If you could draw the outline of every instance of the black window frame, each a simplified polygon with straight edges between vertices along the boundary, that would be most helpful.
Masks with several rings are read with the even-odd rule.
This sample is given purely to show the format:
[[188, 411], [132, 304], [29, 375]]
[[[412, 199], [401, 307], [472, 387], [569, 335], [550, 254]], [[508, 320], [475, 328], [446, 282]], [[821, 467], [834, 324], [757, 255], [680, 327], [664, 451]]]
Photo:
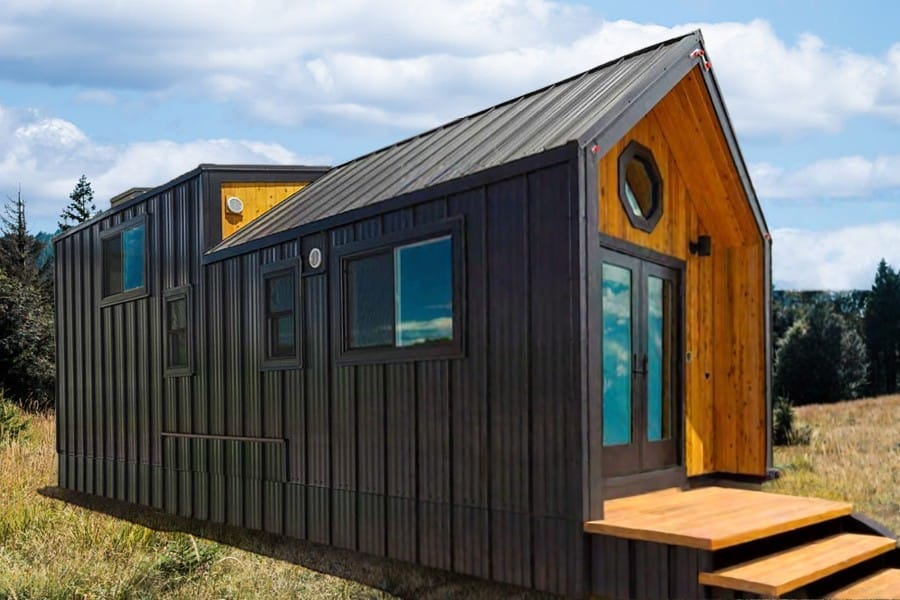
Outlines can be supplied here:
[[[374, 239], [358, 242], [353, 242], [332, 248], [331, 253], [334, 259], [331, 265], [332, 293], [332, 306], [336, 307], [332, 314], [333, 343], [337, 351], [336, 364], [371, 364], [460, 358], [464, 356], [466, 315], [465, 253], [464, 220], [459, 216], [380, 236]], [[409, 346], [396, 346], [396, 329], [393, 343], [389, 346], [354, 348], [350, 346], [348, 266], [351, 261], [387, 252], [393, 253], [399, 248], [449, 236], [451, 243], [451, 262], [453, 338], [449, 341]]]
[[[179, 377], [190, 376], [194, 374], [194, 322], [193, 318], [194, 308], [192, 300], [192, 286], [186, 285], [169, 289], [163, 292], [162, 318], [163, 322], [163, 360], [165, 377]], [[170, 333], [168, 303], [178, 300], [184, 300], [186, 305], [186, 324], [185, 328], [187, 365], [170, 365], [169, 359], [170, 355]]]
[[[618, 197], [632, 226], [648, 233], [653, 231], [663, 215], [663, 181], [652, 151], [635, 140], [631, 140], [619, 156], [618, 161]], [[626, 185], [626, 175], [628, 166], [634, 160], [640, 161], [645, 168], [648, 176], [651, 181], [652, 206], [649, 215], [635, 215], [627, 198]]]
[[[97, 283], [101, 307], [139, 299], [150, 295], [150, 258], [151, 250], [150, 245], [152, 238], [150, 234], [150, 224], [146, 214], [141, 214], [100, 232], [97, 243], [97, 254], [98, 276]], [[109, 293], [106, 288], [107, 280], [107, 270], [106, 257], [104, 251], [104, 245], [107, 240], [114, 237], [121, 237], [124, 231], [138, 226], [142, 226], [144, 234], [143, 255], [143, 286], [122, 291]]]
[[[260, 269], [259, 288], [259, 327], [260, 333], [259, 338], [260, 370], [281, 370], [294, 369], [302, 367], [303, 352], [302, 345], [303, 320], [302, 315], [302, 283], [299, 257], [263, 264]], [[268, 296], [268, 280], [290, 274], [293, 278], [294, 353], [290, 356], [275, 356], [271, 355], [270, 318]]]

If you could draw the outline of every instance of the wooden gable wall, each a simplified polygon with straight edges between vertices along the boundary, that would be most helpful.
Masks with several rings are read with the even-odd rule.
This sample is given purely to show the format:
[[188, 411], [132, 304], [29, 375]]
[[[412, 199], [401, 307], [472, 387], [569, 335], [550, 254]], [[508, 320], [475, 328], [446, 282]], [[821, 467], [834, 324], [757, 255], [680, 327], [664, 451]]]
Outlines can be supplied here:
[[[598, 162], [599, 232], [685, 261], [685, 349], [691, 360], [685, 362], [685, 460], [688, 476], [716, 472], [762, 475], [766, 471], [765, 299], [763, 239], [753, 215], [698, 67], [688, 75]], [[617, 197], [618, 156], [632, 139], [652, 150], [663, 181], [663, 215], [651, 234], [632, 227]], [[712, 257], [696, 257], [689, 254], [689, 242], [701, 235], [712, 236]]]
[[[221, 200], [220, 204], [222, 239], [227, 238], [239, 229], [245, 226], [276, 205], [306, 186], [310, 182], [223, 182], [221, 186]], [[226, 202], [229, 196], [236, 196], [244, 202], [244, 210], [242, 214], [234, 214], [227, 211]]]

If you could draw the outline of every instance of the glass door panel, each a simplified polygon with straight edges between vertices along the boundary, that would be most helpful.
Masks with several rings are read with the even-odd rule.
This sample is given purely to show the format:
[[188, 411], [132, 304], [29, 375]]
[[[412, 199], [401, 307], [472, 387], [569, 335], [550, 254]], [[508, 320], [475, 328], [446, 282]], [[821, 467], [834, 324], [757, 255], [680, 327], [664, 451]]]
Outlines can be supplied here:
[[603, 446], [612, 446], [632, 443], [632, 270], [612, 264], [604, 263], [602, 269], [602, 320], [603, 340], [602, 345], [603, 367]]
[[601, 268], [602, 400], [602, 424], [603, 472], [607, 478], [662, 469], [676, 465], [679, 457], [677, 426], [680, 403], [678, 358], [679, 330], [681, 320], [679, 271], [634, 257], [606, 250]]
[[672, 372], [672, 322], [671, 281], [651, 275], [647, 279], [647, 349], [648, 363], [646, 376], [647, 382], [647, 439], [651, 442], [671, 438]]

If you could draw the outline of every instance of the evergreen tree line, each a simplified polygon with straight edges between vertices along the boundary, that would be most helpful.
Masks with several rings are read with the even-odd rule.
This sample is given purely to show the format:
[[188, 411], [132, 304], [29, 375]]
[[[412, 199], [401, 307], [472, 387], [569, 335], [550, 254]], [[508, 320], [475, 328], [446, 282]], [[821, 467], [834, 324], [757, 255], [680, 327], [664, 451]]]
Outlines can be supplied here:
[[[53, 298], [54, 292], [54, 264], [52, 251], [48, 251], [47, 235], [35, 235], [28, 228], [26, 217], [26, 203], [20, 189], [15, 198], [7, 197], [0, 220], [0, 392], [8, 399], [28, 409], [43, 410], [51, 408], [54, 400], [55, 376], [55, 343]], [[87, 220], [95, 213], [92, 187], [83, 174], [70, 196], [70, 203], [61, 213], [59, 225], [61, 231]]]
[[803, 292], [775, 291], [773, 297], [773, 337], [775, 341], [775, 393], [794, 404], [827, 403], [867, 396], [897, 393], [900, 361], [900, 274], [882, 259], [878, 267], [871, 290], [842, 292]]

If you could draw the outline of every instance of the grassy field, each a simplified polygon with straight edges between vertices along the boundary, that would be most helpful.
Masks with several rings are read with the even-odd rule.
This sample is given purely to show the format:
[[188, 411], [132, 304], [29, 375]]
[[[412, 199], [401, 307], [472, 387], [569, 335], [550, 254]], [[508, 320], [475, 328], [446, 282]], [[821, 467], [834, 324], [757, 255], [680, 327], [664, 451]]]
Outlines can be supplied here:
[[183, 534], [159, 532], [38, 495], [37, 488], [55, 484], [54, 420], [49, 417], [32, 418], [30, 441], [0, 444], [0, 598], [256, 598], [388, 598], [385, 594], [362, 585]]
[[800, 423], [810, 425], [813, 431], [812, 440], [809, 446], [775, 447], [775, 465], [783, 471], [783, 478], [765, 485], [768, 491], [851, 501], [857, 509], [885, 525], [894, 532], [900, 534], [900, 395], [826, 405], [813, 405], [796, 408], [796, 417]]
[[[28, 440], [10, 443], [0, 441], [0, 598], [133, 598], [137, 597], [188, 598], [260, 597], [271, 598], [385, 598], [389, 596], [372, 588], [223, 545], [181, 534], [160, 532], [41, 496], [36, 490], [55, 483], [54, 420], [50, 417], [33, 417]], [[814, 428], [810, 446], [777, 447], [774, 460], [785, 476], [765, 486], [770, 491], [845, 500], [900, 534], [900, 395], [825, 406], [798, 407], [797, 420]]]

